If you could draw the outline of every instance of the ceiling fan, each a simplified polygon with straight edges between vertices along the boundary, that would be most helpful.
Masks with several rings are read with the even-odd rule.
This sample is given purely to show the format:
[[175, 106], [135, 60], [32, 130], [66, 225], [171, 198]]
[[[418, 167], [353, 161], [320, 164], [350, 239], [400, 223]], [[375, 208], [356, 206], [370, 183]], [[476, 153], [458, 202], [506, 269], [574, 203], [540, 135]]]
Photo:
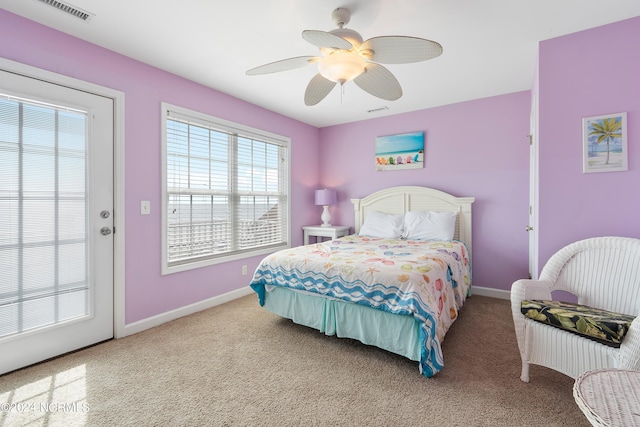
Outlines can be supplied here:
[[374, 37], [364, 41], [359, 33], [344, 26], [349, 23], [351, 14], [349, 9], [341, 7], [332, 11], [332, 18], [338, 28], [328, 32], [316, 30], [306, 30], [302, 32], [303, 39], [320, 48], [320, 56], [300, 56], [273, 62], [248, 70], [246, 75], [255, 75], [273, 73], [302, 67], [313, 63], [317, 64], [319, 72], [310, 81], [305, 92], [304, 101], [307, 106], [316, 105], [328, 95], [338, 82], [341, 86], [351, 79], [363, 90], [376, 97], [391, 101], [399, 99], [402, 95], [402, 89], [398, 81], [390, 71], [380, 64], [400, 64], [418, 62], [434, 58], [442, 54], [443, 50], [439, 43], [421, 38], [405, 36], [388, 36]]

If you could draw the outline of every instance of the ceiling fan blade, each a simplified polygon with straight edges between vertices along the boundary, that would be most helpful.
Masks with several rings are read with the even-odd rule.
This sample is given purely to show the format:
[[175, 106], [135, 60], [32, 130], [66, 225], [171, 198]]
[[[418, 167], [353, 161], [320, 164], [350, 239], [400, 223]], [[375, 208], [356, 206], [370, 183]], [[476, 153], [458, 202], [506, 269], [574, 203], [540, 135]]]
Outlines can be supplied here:
[[341, 49], [350, 50], [353, 46], [350, 42], [340, 37], [329, 32], [314, 30], [304, 30], [302, 34], [303, 39], [312, 44], [316, 46], [326, 48]]
[[402, 95], [402, 89], [398, 81], [392, 73], [383, 66], [375, 63], [367, 63], [365, 72], [354, 79], [354, 82], [362, 89], [370, 94], [379, 98], [391, 101], [399, 99]]
[[434, 58], [442, 54], [443, 50], [442, 46], [438, 43], [433, 41], [415, 37], [397, 36], [383, 36], [371, 38], [365, 41], [360, 47], [360, 49], [367, 49], [372, 51], [372, 55], [369, 59], [380, 63], [395, 64], [409, 63], [422, 61]]
[[316, 105], [326, 97], [331, 91], [336, 84], [336, 82], [331, 81], [322, 76], [319, 72], [312, 78], [307, 87], [305, 92], [304, 99], [305, 105], [310, 106]]
[[319, 60], [319, 57], [313, 56], [302, 56], [298, 57], [295, 57], [282, 60], [256, 67], [245, 72], [248, 75], [255, 75], [273, 73], [302, 67]]

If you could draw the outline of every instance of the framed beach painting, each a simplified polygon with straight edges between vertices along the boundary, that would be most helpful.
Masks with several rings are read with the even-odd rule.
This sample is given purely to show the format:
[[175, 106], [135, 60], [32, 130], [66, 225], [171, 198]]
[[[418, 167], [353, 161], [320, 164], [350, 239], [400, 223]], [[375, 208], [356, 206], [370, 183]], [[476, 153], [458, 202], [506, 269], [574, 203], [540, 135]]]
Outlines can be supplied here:
[[377, 171], [413, 169], [423, 168], [424, 162], [424, 132], [414, 132], [409, 133], [377, 137], [375, 141], [375, 165]]
[[583, 118], [583, 173], [625, 171], [628, 169], [627, 158], [628, 157], [627, 146], [626, 112]]

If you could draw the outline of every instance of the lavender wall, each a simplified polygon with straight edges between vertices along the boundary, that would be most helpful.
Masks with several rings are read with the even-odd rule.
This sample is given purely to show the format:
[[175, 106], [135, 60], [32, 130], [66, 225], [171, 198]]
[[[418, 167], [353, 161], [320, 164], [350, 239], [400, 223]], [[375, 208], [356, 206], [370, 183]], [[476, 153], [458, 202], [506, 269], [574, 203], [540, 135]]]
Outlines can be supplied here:
[[[510, 289], [512, 282], [528, 275], [528, 238], [524, 229], [528, 222], [529, 160], [528, 136], [529, 131], [530, 95], [527, 91], [382, 118], [321, 129], [321, 180], [324, 185], [337, 189], [339, 203], [332, 211], [332, 223], [354, 225], [353, 208], [349, 198], [364, 196], [374, 191], [396, 185], [417, 185], [433, 187], [460, 196], [472, 196], [476, 198], [473, 208], [473, 280], [475, 285], [506, 290]], [[412, 131], [425, 131], [425, 167], [420, 170], [390, 171], [376, 172], [374, 165], [374, 141], [376, 136], [404, 133]]]
[[[640, 45], [640, 17], [541, 42], [539, 52], [539, 264], [541, 268], [551, 254], [567, 244], [583, 238], [606, 235], [620, 235], [640, 238], [640, 196], [637, 191], [640, 180], [640, 57], [637, 50]], [[629, 171], [582, 174], [582, 118], [618, 112], [627, 112]]]
[[[313, 190], [321, 185], [338, 189], [339, 204], [332, 208], [332, 223], [353, 225], [353, 209], [348, 199], [395, 185], [426, 185], [457, 195], [475, 197], [473, 230], [474, 244], [474, 284], [507, 291], [513, 281], [528, 274], [527, 233], [528, 175], [529, 92], [521, 92], [356, 123], [318, 129], [300, 123], [0, 10], [0, 53], [2, 57], [122, 91], [126, 98], [126, 323], [130, 323], [246, 286], [248, 278], [240, 275], [240, 266], [246, 263], [251, 271], [261, 258], [254, 258], [167, 276], [160, 276], [160, 104], [161, 100], [290, 137], [292, 141], [292, 244], [302, 244], [300, 226], [317, 223], [320, 212], [313, 204]], [[638, 180], [640, 120], [636, 117], [640, 109], [640, 60], [633, 47], [640, 45], [640, 17], [541, 43], [535, 90], [539, 93], [540, 184], [539, 225], [540, 266], [562, 245], [592, 235], [617, 234], [640, 237], [640, 199], [630, 191]], [[581, 174], [581, 117], [622, 111], [628, 112], [629, 172]], [[425, 168], [420, 170], [376, 172], [373, 164], [375, 136], [424, 130], [426, 138]], [[140, 216], [139, 200], [151, 200], [152, 216]], [[596, 59], [602, 51], [609, 62]]]
[[[319, 148], [319, 131], [315, 128], [263, 109], [43, 26], [0, 9], [0, 56], [5, 58], [125, 92], [126, 237], [126, 324], [247, 286], [250, 276], [241, 276], [241, 264], [247, 264], [250, 272], [255, 268], [261, 257], [164, 276], [160, 276], [161, 224], [160, 103], [164, 101], [271, 132], [290, 137], [292, 141], [292, 245], [302, 244], [301, 226], [317, 221], [313, 203], [313, 190], [318, 187], [319, 171], [317, 160]], [[141, 200], [151, 200], [151, 216], [141, 216], [139, 205]]]

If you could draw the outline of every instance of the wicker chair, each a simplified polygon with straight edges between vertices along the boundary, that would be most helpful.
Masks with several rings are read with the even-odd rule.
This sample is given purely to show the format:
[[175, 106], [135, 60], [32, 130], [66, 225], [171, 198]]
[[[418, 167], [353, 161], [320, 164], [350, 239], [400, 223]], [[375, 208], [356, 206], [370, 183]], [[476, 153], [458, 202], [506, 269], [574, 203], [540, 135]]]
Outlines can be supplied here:
[[535, 364], [545, 366], [575, 378], [588, 370], [610, 368], [640, 370], [640, 317], [636, 317], [618, 349], [564, 330], [525, 317], [521, 311], [521, 300], [552, 300], [552, 291], [565, 291], [577, 296], [579, 304], [634, 316], [640, 315], [640, 239], [621, 237], [598, 237], [584, 240], [568, 245], [553, 255], [545, 265], [538, 280], [518, 280], [512, 285], [511, 292], [512, 313], [518, 345], [522, 361], [521, 381], [529, 382], [529, 364]]

